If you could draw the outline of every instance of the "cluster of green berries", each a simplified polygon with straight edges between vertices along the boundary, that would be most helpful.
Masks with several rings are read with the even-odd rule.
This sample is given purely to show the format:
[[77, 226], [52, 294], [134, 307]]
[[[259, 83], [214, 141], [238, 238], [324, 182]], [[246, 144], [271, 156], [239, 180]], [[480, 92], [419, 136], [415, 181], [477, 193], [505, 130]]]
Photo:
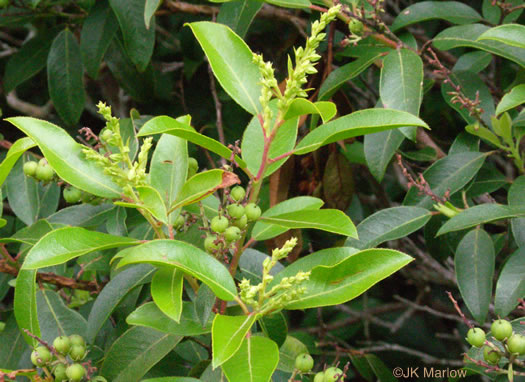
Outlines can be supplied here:
[[29, 161], [24, 163], [23, 167], [23, 171], [26, 176], [32, 177], [39, 181], [47, 183], [53, 180], [55, 176], [55, 173], [52, 167], [50, 166], [45, 158], [42, 158], [39, 162], [33, 161]]
[[[313, 380], [315, 382], [335, 382], [337, 381], [342, 382], [344, 379], [344, 371], [337, 367], [330, 367], [323, 371], [316, 373]], [[312, 357], [308, 353], [304, 353], [297, 356], [295, 360], [295, 368], [300, 374], [308, 373], [312, 370], [314, 365], [314, 361]]]
[[[85, 367], [76, 362], [84, 359], [87, 353], [86, 344], [82, 336], [75, 334], [70, 336], [58, 336], [53, 342], [53, 347], [56, 353], [51, 352], [47, 347], [43, 346], [36, 347], [31, 354], [31, 360], [34, 365], [38, 367], [50, 367], [56, 381], [59, 382], [65, 381], [76, 382], [82, 381], [87, 373]], [[74, 362], [70, 364], [66, 358], [68, 356]]]
[[[501, 342], [508, 356], [516, 355], [520, 356], [525, 354], [525, 336], [518, 333], [514, 332], [511, 324], [509, 321], [502, 319], [498, 319], [493, 322], [491, 326], [491, 333], [494, 339]], [[492, 364], [497, 364], [505, 353], [491, 346], [485, 345], [486, 339], [486, 333], [480, 328], [471, 328], [467, 334], [467, 342], [471, 345], [478, 348], [483, 347], [483, 356], [486, 361]]]
[[248, 223], [257, 220], [261, 215], [261, 208], [254, 203], [243, 204], [247, 193], [243, 187], [237, 186], [231, 190], [230, 195], [232, 202], [227, 205], [226, 210], [226, 214], [221, 213], [210, 221], [210, 228], [212, 233], [208, 234], [205, 240], [204, 245], [205, 249], [210, 253], [215, 253], [220, 252], [234, 242], [238, 240], [242, 237], [242, 231], [247, 227]]

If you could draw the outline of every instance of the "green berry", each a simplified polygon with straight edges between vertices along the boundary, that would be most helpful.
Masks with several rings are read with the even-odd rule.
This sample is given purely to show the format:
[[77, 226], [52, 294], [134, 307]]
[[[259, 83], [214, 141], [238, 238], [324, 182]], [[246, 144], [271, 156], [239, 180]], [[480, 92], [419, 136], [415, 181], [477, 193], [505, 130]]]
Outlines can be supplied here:
[[340, 381], [344, 379], [342, 378], [338, 378], [343, 375], [343, 371], [340, 369], [336, 367], [331, 367], [325, 370], [324, 382], [328, 382]]
[[501, 358], [501, 354], [499, 352], [495, 351], [488, 346], [483, 347], [483, 353], [484, 359], [488, 362], [493, 364], [497, 364]]
[[43, 165], [39, 163], [36, 169], [35, 175], [37, 179], [44, 182], [48, 182], [52, 180], [54, 176], [54, 170], [47, 164]]
[[313, 382], [324, 382], [325, 373], [323, 372], [318, 372], [315, 376]]
[[495, 339], [499, 341], [501, 341], [511, 336], [512, 334], [512, 326], [509, 321], [502, 319], [498, 319], [493, 322], [491, 326], [491, 332]]
[[524, 355], [525, 353], [525, 336], [522, 335], [517, 333], [513, 333], [507, 341], [507, 347], [510, 353], [514, 354], [515, 353], [519, 354], [520, 355]]
[[244, 229], [247, 225], [248, 219], [246, 215], [243, 215], [242, 217], [238, 219], [234, 219], [232, 223], [233, 223], [233, 225], [240, 228], [240, 229]]
[[227, 242], [231, 242], [239, 240], [241, 237], [241, 232], [240, 228], [235, 226], [230, 226], [232, 227], [228, 227], [224, 233], [224, 236]]
[[479, 347], [483, 346], [486, 337], [485, 333], [482, 329], [478, 328], [472, 328], [468, 331], [467, 336], [467, 340], [469, 344], [475, 347]]
[[70, 204], [78, 203], [81, 200], [82, 196], [82, 191], [74, 187], [68, 187], [63, 190], [63, 196], [66, 202]]
[[23, 171], [26, 176], [30, 176], [31, 177], [35, 176], [38, 165], [39, 164], [35, 161], [29, 161], [23, 164]]
[[244, 215], [245, 211], [245, 209], [242, 205], [234, 204], [230, 204], [227, 208], [228, 213], [232, 218], [236, 219], [240, 218]]
[[356, 19], [352, 19], [349, 23], [349, 29], [351, 33], [357, 36], [361, 36], [363, 32], [364, 27], [362, 22]]
[[85, 368], [81, 365], [77, 363], [75, 363], [66, 368], [66, 375], [69, 380], [73, 382], [78, 382], [82, 380], [86, 373], [86, 372]]
[[0, 9], [6, 8], [9, 4], [9, 0], [0, 0]]
[[217, 240], [217, 236], [215, 235], [208, 235], [205, 240], [204, 243], [204, 247], [207, 252], [211, 253], [216, 250], [220, 248], [219, 247], [215, 242]]
[[229, 222], [227, 218], [223, 216], [215, 216], [211, 221], [210, 225], [212, 230], [213, 231], [217, 233], [222, 233], [228, 228], [229, 224]]
[[50, 362], [52, 358], [52, 354], [51, 353], [46, 347], [42, 346], [40, 346], [35, 349], [31, 354], [31, 360], [34, 365], [41, 367], [45, 365]]
[[66, 365], [61, 363], [57, 364], [59, 365], [56, 365], [53, 371], [53, 375], [55, 376], [55, 382], [62, 382], [67, 380], [66, 369]]
[[79, 361], [85, 358], [86, 354], [86, 349], [84, 346], [80, 345], [73, 345], [70, 350], [69, 353], [70, 358], [74, 361]]
[[179, 215], [175, 221], [173, 225], [175, 229], [181, 229], [185, 223], [185, 220], [183, 216], [181, 215]]
[[198, 163], [196, 159], [192, 157], [189, 157], [188, 160], [188, 171], [187, 178], [189, 178], [196, 174], [199, 168], [199, 167]]
[[57, 352], [63, 355], [67, 355], [71, 347], [71, 342], [68, 336], [58, 336], [53, 342], [53, 346]]
[[105, 129], [100, 136], [100, 139], [105, 142], [107, 142], [112, 138], [113, 134], [113, 132], [111, 130], [107, 129]]
[[258, 206], [254, 203], [250, 203], [246, 205], [245, 209], [245, 213], [248, 219], [248, 221], [254, 221], [258, 219], [261, 215], [261, 210], [259, 206]]
[[85, 341], [82, 336], [78, 335], [79, 334], [74, 334], [69, 336], [70, 341], [72, 346], [75, 345], [77, 345], [85, 347], [86, 345]]
[[295, 368], [300, 371], [304, 373], [308, 372], [313, 368], [314, 362], [313, 358], [308, 354], [307, 353], [303, 353], [296, 357], [295, 364]]
[[245, 198], [246, 192], [244, 188], [240, 186], [237, 186], [232, 189], [230, 194], [233, 199], [234, 200], [238, 202]]

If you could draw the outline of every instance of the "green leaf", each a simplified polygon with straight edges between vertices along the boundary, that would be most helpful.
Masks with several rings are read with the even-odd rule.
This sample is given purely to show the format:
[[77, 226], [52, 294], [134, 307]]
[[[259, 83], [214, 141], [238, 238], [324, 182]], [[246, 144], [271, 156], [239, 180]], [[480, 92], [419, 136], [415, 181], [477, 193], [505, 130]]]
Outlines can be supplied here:
[[[195, 131], [195, 129], [188, 124], [182, 121], [183, 117], [175, 119], [167, 116], [160, 116], [151, 119], [141, 128], [137, 136], [143, 136], [166, 133], [185, 139], [206, 149], [217, 154], [222, 157], [228, 159], [231, 157], [232, 151], [228, 148], [217, 141]], [[237, 156], [234, 157], [241, 168], [246, 168], [246, 163]]]
[[[150, 180], [151, 184], [160, 194], [163, 198], [167, 206], [170, 206], [175, 200], [187, 177], [188, 163], [188, 152], [186, 140], [167, 134], [162, 134], [157, 144], [151, 160], [150, 171]], [[179, 213], [171, 213], [168, 218], [170, 224], [173, 224]]]
[[288, 325], [285, 317], [282, 312], [272, 314], [261, 317], [258, 321], [259, 326], [266, 336], [276, 343], [279, 347], [283, 345], [287, 337], [288, 331]]
[[465, 235], [459, 244], [455, 253], [455, 270], [459, 289], [464, 301], [472, 315], [476, 320], [480, 324], [484, 323], [487, 315], [492, 295], [492, 280], [494, 275], [495, 261], [495, 254], [494, 245], [492, 239], [483, 229], [478, 228], [471, 231]]
[[11, 170], [15, 165], [19, 158], [28, 150], [36, 146], [32, 139], [28, 137], [24, 137], [19, 139], [12, 144], [7, 153], [4, 159], [0, 164], [0, 187], [1, 187]]
[[84, 108], [85, 98], [84, 87], [82, 79], [83, 75], [83, 68], [80, 49], [74, 36], [67, 28], [53, 40], [47, 60], [47, 70], [49, 93], [55, 109], [66, 124], [73, 125], [78, 122]]
[[242, 0], [240, 1], [232, 1], [222, 5], [217, 16], [217, 22], [229, 26], [239, 37], [244, 38], [247, 32], [249, 27], [256, 15], [263, 5], [263, 1]]
[[331, 119], [336, 115], [337, 111], [335, 104], [331, 102], [323, 101], [318, 102], [314, 103], [306, 99], [302, 98], [297, 98], [292, 101], [285, 114], [283, 119], [286, 120], [304, 115], [315, 114], [320, 115], [324, 123], [328, 122]]
[[273, 373], [276, 368], [279, 361], [279, 349], [275, 342], [265, 337], [253, 336], [249, 336], [243, 342], [238, 352], [232, 356], [229, 360], [222, 365], [222, 369], [230, 382], [266, 382], [270, 381]]
[[106, 2], [97, 2], [92, 9], [90, 13], [83, 23], [80, 39], [80, 48], [84, 65], [88, 74], [95, 80], [98, 76], [99, 68], [103, 58], [113, 39], [118, 29], [118, 24], [115, 15]]
[[145, 4], [144, 0], [130, 0], [126, 1], [114, 0], [109, 0], [110, 4], [117, 18], [124, 39], [124, 43], [127, 54], [131, 60], [141, 72], [145, 70], [149, 63], [152, 55], [155, 41], [155, 26], [154, 19], [152, 19], [149, 30], [144, 22], [145, 8]]
[[502, 144], [496, 135], [492, 131], [485, 127], [481, 126], [476, 122], [473, 124], [468, 125], [464, 128], [468, 133], [478, 137], [490, 143], [496, 147], [501, 148]]
[[33, 347], [37, 344], [37, 341], [26, 334], [23, 330], [26, 329], [31, 333], [37, 336], [41, 336], [40, 328], [37, 314], [36, 291], [36, 270], [22, 270], [17, 274], [14, 301], [14, 312], [18, 326], [28, 344]]
[[[249, 279], [252, 285], [256, 285], [262, 282], [262, 276], [263, 264], [266, 259], [271, 256], [259, 251], [252, 248], [247, 248], [243, 253], [239, 261], [239, 266], [240, 274], [235, 275], [240, 281], [243, 278]], [[285, 267], [278, 261], [270, 271], [270, 275], [275, 275]]]
[[242, 107], [251, 114], [258, 114], [262, 111], [259, 99], [261, 87], [260, 82], [261, 77], [257, 66], [252, 60], [254, 55], [244, 41], [229, 28], [227, 26], [210, 22], [195, 22], [186, 25], [189, 25], [207, 57], [213, 72], [224, 90]]
[[172, 206], [171, 209], [179, 208], [199, 201], [212, 194], [219, 189], [229, 187], [240, 182], [238, 177], [234, 173], [216, 169], [198, 173], [186, 181], [183, 186]]
[[[370, 249], [356, 252], [351, 249], [344, 250], [334, 248], [312, 254], [302, 258], [294, 262], [277, 275], [269, 286], [270, 288], [278, 284], [282, 278], [296, 275], [298, 271], [311, 271], [309, 279], [300, 285], [306, 287], [306, 292], [286, 305], [286, 309], [299, 309], [335, 305], [347, 302], [363, 293], [378, 282], [389, 276], [412, 261], [412, 257], [398, 251], [386, 249]], [[331, 254], [332, 258], [321, 258], [327, 254]], [[329, 263], [335, 259], [341, 259], [338, 263]], [[342, 255], [347, 257], [341, 260]]]
[[448, 221], [441, 227], [436, 236], [439, 236], [449, 232], [457, 231], [474, 227], [477, 225], [488, 223], [497, 220], [525, 216], [525, 206], [510, 206], [498, 204], [482, 204], [466, 209], [455, 216]]
[[514, 86], [511, 91], [503, 96], [496, 109], [496, 115], [499, 115], [524, 103], [525, 103], [525, 84]]
[[525, 297], [525, 279], [523, 276], [525, 273], [525, 248], [521, 248], [512, 254], [503, 267], [499, 276], [496, 287], [495, 298], [495, 310], [496, 314], [502, 317], [508, 316], [518, 304], [518, 299]]
[[[504, 24], [513, 22], [519, 18], [523, 11], [523, 8], [517, 7], [518, 9], [512, 12], [501, 19], [502, 15], [501, 9], [497, 3], [493, 3], [493, 0], [483, 0], [482, 7], [482, 12], [483, 16], [486, 20], [492, 24], [497, 25], [502, 23]], [[521, 2], [524, 0], [506, 0], [506, 6], [513, 7], [524, 4]]]
[[[305, 196], [301, 197], [297, 197], [286, 200], [270, 208], [262, 214], [261, 218], [277, 216], [283, 214], [297, 211], [308, 210], [319, 210], [324, 203], [321, 199]], [[252, 232], [252, 237], [259, 235], [274, 237], [286, 232], [289, 229], [279, 226], [266, 224], [259, 220], [254, 226]]]
[[342, 86], [348, 81], [356, 77], [382, 56], [383, 52], [364, 52], [364, 54], [358, 57], [356, 60], [337, 68], [330, 73], [320, 87], [318, 99], [321, 100], [327, 100]]
[[367, 165], [374, 178], [379, 182], [381, 182], [385, 174], [387, 168], [392, 158], [403, 142], [405, 137], [399, 130], [393, 129], [377, 133], [365, 135], [364, 140], [364, 151]]
[[155, 303], [163, 313], [178, 323], [179, 323], [182, 311], [182, 298], [184, 273], [172, 267], [159, 267], [153, 278], [151, 285], [151, 294]]
[[387, 109], [364, 109], [342, 117], [320, 126], [308, 134], [298, 145], [295, 150], [295, 154], [304, 154], [311, 152], [324, 145], [349, 138], [406, 126], [422, 126], [428, 128], [427, 124], [420, 119], [406, 112]]
[[492, 61], [492, 56], [490, 53], [482, 51], [474, 51], [463, 54], [459, 57], [456, 63], [453, 68], [453, 72], [465, 71], [469, 71], [474, 73], [478, 73], [485, 69]]
[[127, 317], [126, 322], [131, 325], [137, 325], [152, 328], [172, 335], [191, 336], [206, 334], [211, 332], [211, 322], [207, 322], [206, 325], [202, 325], [195, 313], [192, 304], [188, 302], [183, 302], [182, 314], [178, 323], [166, 315], [159, 309], [155, 303], [151, 302], [140, 306]]
[[246, 316], [229, 316], [217, 314], [213, 320], [212, 331], [212, 348], [213, 358], [212, 362], [213, 368], [216, 368], [230, 359], [240, 348], [246, 336], [255, 322], [257, 317], [258, 316], [254, 314]]
[[467, 25], [457, 26], [446, 29], [433, 38], [433, 43], [436, 48], [442, 50], [447, 50], [459, 47], [470, 47], [486, 51], [508, 59], [522, 66], [525, 66], [525, 50], [516, 47], [512, 47], [497, 41], [489, 40], [477, 41], [478, 37], [490, 28], [480, 24]]
[[120, 187], [113, 182], [109, 176], [104, 173], [104, 169], [100, 166], [92, 161], [88, 161], [82, 152], [83, 146], [75, 142], [66, 131], [51, 123], [38, 119], [27, 117], [14, 117], [5, 119], [14, 125], [36, 142], [46, 159], [60, 177], [70, 184], [80, 189], [98, 196], [106, 198], [115, 198], [120, 197], [121, 192]]
[[97, 297], [89, 314], [88, 321], [88, 325], [86, 333], [86, 341], [89, 343], [94, 343], [97, 334], [108, 319], [111, 313], [132, 289], [136, 287], [150, 282], [155, 269], [148, 265], [138, 265], [124, 270], [113, 277], [109, 283], [105, 285], [98, 297]]
[[131, 238], [106, 234], [88, 230], [78, 227], [65, 227], [53, 231], [42, 237], [29, 252], [21, 269], [35, 269], [64, 263], [72, 259], [91, 252], [124, 246], [135, 245], [142, 241]]
[[26, 42], [15, 54], [11, 56], [6, 65], [4, 77], [4, 90], [7, 95], [19, 85], [23, 83], [37, 74], [46, 66], [50, 48], [55, 36], [55, 33], [40, 34]]
[[481, 15], [468, 5], [457, 1], [423, 1], [412, 5], [404, 9], [396, 18], [390, 30], [395, 31], [412, 24], [434, 19], [442, 19], [455, 24], [469, 24], [482, 20]]
[[357, 232], [355, 226], [347, 215], [342, 211], [334, 209], [324, 209], [320, 210], [303, 210], [286, 213], [269, 217], [260, 217], [262, 224], [257, 232], [254, 227], [252, 237], [256, 240], [267, 240], [274, 236], [266, 232], [264, 225], [273, 225], [277, 225], [288, 229], [297, 228], [312, 228], [343, 235], [357, 238]]
[[40, 207], [39, 186], [38, 182], [33, 178], [27, 177], [23, 172], [23, 165], [26, 160], [26, 155], [17, 161], [9, 175], [7, 176], [6, 183], [7, 198], [10, 207], [17, 217], [29, 226], [35, 223], [38, 219]]
[[167, 211], [166, 205], [162, 197], [159, 192], [155, 188], [148, 186], [138, 186], [137, 189], [141, 203], [140, 206], [148, 211], [158, 220], [163, 223], [168, 224]]
[[95, 227], [105, 222], [110, 216], [115, 206], [111, 204], [92, 205], [88, 204], [81, 204], [79, 205], [71, 206], [60, 210], [48, 218], [48, 221], [53, 224], [60, 224], [83, 227]]
[[[477, 152], [463, 152], [456, 154], [447, 156], [437, 161], [429, 167], [423, 172], [423, 176], [433, 193], [440, 197], [444, 196], [445, 192], [449, 191], [451, 195], [463, 188], [477, 173], [485, 161], [486, 154]], [[429, 195], [420, 195], [416, 187], [412, 187], [407, 193], [403, 202], [404, 205], [413, 205], [425, 208], [432, 208], [433, 202]]]
[[237, 295], [236, 287], [230, 274], [224, 265], [217, 260], [198, 248], [184, 242], [173, 240], [156, 240], [131, 248], [125, 249], [119, 253], [119, 257], [122, 257], [118, 265], [119, 268], [128, 264], [145, 263], [172, 266], [199, 279], [209, 286], [220, 299], [227, 301], [232, 301]]
[[478, 37], [478, 40], [493, 40], [498, 41], [511, 46], [520, 48], [525, 49], [525, 26], [517, 24], [505, 24], [492, 28], [488, 30]]
[[[525, 205], [525, 176], [520, 176], [514, 180], [512, 184], [509, 189], [508, 196], [508, 205], [513, 206]], [[511, 226], [512, 234], [516, 243], [520, 247], [525, 247], [525, 218], [515, 218], [511, 220]]]
[[[257, 174], [262, 161], [264, 148], [264, 138], [261, 124], [258, 117], [254, 115], [244, 132], [241, 145], [242, 157], [246, 163], [247, 167], [252, 174]], [[274, 158], [278, 156], [292, 151], [296, 143], [299, 118], [295, 117], [284, 122], [277, 132], [269, 151], [269, 158]], [[269, 165], [266, 170], [265, 176], [269, 176], [283, 165], [288, 158], [284, 158]], [[274, 123], [277, 115], [277, 101], [273, 101], [269, 104], [273, 112], [273, 119], [271, 125]]]
[[146, 0], [144, 15], [144, 21], [147, 29], [151, 28], [150, 27], [150, 24], [155, 13], [161, 4], [161, 0]]
[[180, 341], [182, 337], [159, 332], [153, 329], [142, 327], [133, 327], [120, 336], [107, 351], [99, 373], [112, 382], [138, 382], [149, 370], [169, 353]]
[[[383, 107], [408, 112], [418, 117], [422, 99], [423, 87], [423, 64], [421, 58], [414, 52], [407, 49], [400, 49], [391, 51], [383, 60], [383, 66], [381, 70], [380, 87], [380, 96]], [[416, 137], [417, 127], [404, 127], [400, 130], [406, 137], [414, 141]]]
[[430, 212], [426, 209], [418, 207], [413, 207], [401, 206], [399, 207], [393, 207], [380, 210], [363, 220], [357, 227], [357, 233], [360, 240], [350, 239], [347, 240], [346, 245], [362, 249], [372, 248], [384, 242], [401, 238], [409, 235], [424, 226], [432, 216]]
[[265, 2], [282, 7], [289, 8], [306, 8], [310, 7], [311, 3], [309, 0], [265, 0]]
[[20, 330], [17, 325], [16, 320], [14, 315], [11, 315], [7, 318], [5, 328], [0, 333], [0, 339], [2, 346], [0, 349], [0, 364], [2, 368], [17, 369], [24, 352], [26, 351], [28, 347]]

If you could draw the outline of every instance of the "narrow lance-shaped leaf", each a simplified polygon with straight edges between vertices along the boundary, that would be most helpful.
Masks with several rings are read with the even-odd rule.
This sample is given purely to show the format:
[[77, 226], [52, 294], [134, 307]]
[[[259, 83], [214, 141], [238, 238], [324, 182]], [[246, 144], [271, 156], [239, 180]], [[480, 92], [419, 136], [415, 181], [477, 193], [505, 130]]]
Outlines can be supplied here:
[[16, 163], [19, 158], [28, 150], [36, 145], [32, 139], [28, 137], [24, 137], [26, 138], [21, 138], [14, 142], [12, 146], [9, 149], [4, 159], [0, 164], [0, 188], [11, 170]]
[[508, 45], [520, 48], [525, 49], [525, 26], [518, 24], [505, 24], [492, 28], [488, 30], [478, 37], [478, 40], [493, 40], [501, 42]]
[[146, 27], [148, 30], [150, 27], [151, 21], [156, 11], [161, 4], [161, 0], [146, 0], [144, 15], [144, 19]]
[[66, 131], [55, 125], [45, 121], [28, 117], [15, 117], [6, 119], [31, 138], [39, 147], [46, 159], [60, 177], [70, 184], [82, 190], [101, 197], [110, 198], [116, 198], [120, 196], [121, 191], [119, 186], [114, 183], [108, 175], [104, 173], [104, 169], [95, 162], [87, 160], [82, 152], [83, 146], [75, 142]]
[[223, 264], [203, 251], [187, 243], [175, 240], [156, 240], [131, 248], [125, 249], [118, 254], [118, 257], [122, 257], [118, 265], [119, 268], [128, 264], [147, 263], [174, 267], [199, 279], [210, 287], [218, 297], [224, 300], [229, 301], [233, 300], [237, 295], [236, 287], [230, 274]]
[[518, 304], [518, 299], [525, 297], [525, 279], [523, 276], [525, 273], [525, 248], [521, 248], [512, 254], [503, 267], [499, 276], [496, 287], [495, 300], [495, 310], [497, 314], [503, 317], [508, 315]]
[[24, 332], [24, 328], [34, 335], [39, 336], [41, 335], [40, 326], [38, 321], [36, 299], [36, 270], [21, 270], [17, 275], [14, 300], [14, 312], [18, 326], [23, 333], [25, 339], [28, 344], [33, 347], [37, 344], [37, 341], [29, 336]]
[[503, 96], [500, 102], [497, 106], [496, 111], [496, 115], [503, 113], [524, 103], [525, 103], [525, 84], [514, 86], [511, 91]]
[[244, 316], [233, 316], [219, 315], [219, 314], [215, 316], [212, 328], [212, 349], [213, 357], [212, 364], [214, 369], [227, 361], [238, 351], [247, 334], [255, 322], [257, 317], [255, 314]]
[[178, 323], [180, 319], [182, 311], [183, 273], [175, 268], [171, 267], [159, 267], [153, 278], [151, 285], [151, 291], [152, 297], [155, 303], [162, 311], [165, 314]]

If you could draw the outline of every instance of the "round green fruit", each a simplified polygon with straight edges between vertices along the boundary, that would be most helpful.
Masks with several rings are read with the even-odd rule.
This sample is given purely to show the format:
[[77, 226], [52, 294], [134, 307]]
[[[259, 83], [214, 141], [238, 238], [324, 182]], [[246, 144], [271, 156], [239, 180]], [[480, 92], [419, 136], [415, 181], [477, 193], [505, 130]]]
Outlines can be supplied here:
[[467, 340], [469, 344], [475, 347], [480, 347], [484, 344], [486, 337], [485, 333], [482, 329], [478, 328], [472, 328], [468, 331], [467, 336]]
[[222, 233], [227, 229], [229, 225], [229, 221], [226, 217], [222, 216], [217, 216], [212, 219], [210, 224], [212, 231], [216, 232], [217, 233]]
[[323, 372], [318, 372], [315, 376], [313, 382], [324, 382], [325, 373]]
[[36, 169], [35, 175], [37, 179], [44, 182], [48, 182], [52, 180], [54, 176], [54, 170], [47, 164], [43, 165], [39, 163]]
[[73, 382], [78, 382], [82, 380], [86, 373], [86, 372], [85, 368], [81, 365], [77, 363], [75, 363], [66, 368], [66, 375], [69, 380]]
[[343, 371], [340, 369], [335, 367], [331, 367], [325, 370], [324, 382], [328, 382], [341, 381], [344, 379], [342, 378], [338, 378], [343, 375]]
[[233, 200], [237, 201], [238, 202], [245, 198], [246, 192], [244, 188], [240, 186], [237, 186], [232, 189], [230, 194]]
[[513, 331], [512, 326], [509, 321], [502, 319], [498, 319], [493, 322], [491, 326], [491, 332], [494, 338], [498, 340], [499, 341], [501, 341], [511, 336]]
[[314, 365], [314, 361], [312, 357], [308, 354], [307, 353], [303, 353], [296, 357], [295, 364], [295, 368], [300, 371], [304, 373], [308, 372], [312, 369]]
[[40, 346], [35, 349], [31, 354], [31, 360], [34, 365], [41, 367], [45, 365], [50, 362], [52, 358], [52, 354], [51, 353], [46, 347], [42, 346]]
[[188, 171], [187, 178], [189, 178], [196, 174], [199, 168], [199, 166], [197, 161], [195, 158], [189, 157], [188, 160]]
[[70, 341], [72, 346], [75, 345], [81, 346], [85, 347], [86, 345], [85, 341], [83, 337], [77, 334], [74, 334], [69, 336]]
[[516, 353], [520, 355], [524, 355], [525, 353], [525, 336], [516, 333], [512, 335], [511, 335], [509, 339], [507, 341], [507, 347], [510, 353], [514, 354]]
[[38, 165], [39, 164], [35, 161], [29, 161], [23, 164], [23, 171], [26, 176], [30, 176], [31, 177], [35, 176]]
[[67, 380], [66, 369], [66, 365], [61, 363], [57, 364], [59, 365], [56, 365], [53, 371], [53, 375], [55, 376], [55, 382], [62, 382]]
[[224, 238], [225, 238], [227, 242], [231, 242], [239, 240], [241, 237], [241, 232], [240, 228], [235, 226], [230, 226], [232, 227], [228, 227], [224, 233]]
[[63, 196], [66, 202], [70, 204], [78, 203], [81, 200], [82, 196], [82, 191], [74, 187], [68, 187], [63, 190]]
[[501, 355], [499, 352], [495, 351], [488, 346], [485, 346], [483, 350], [483, 355], [485, 360], [490, 363], [494, 364], [498, 363], [501, 357]]
[[352, 34], [359, 36], [361, 36], [363, 32], [364, 28], [364, 26], [362, 22], [356, 19], [352, 19], [349, 23], [349, 29]]
[[234, 204], [230, 204], [227, 208], [228, 213], [232, 218], [237, 219], [241, 218], [244, 214], [245, 213], [245, 209], [242, 205]]
[[248, 221], [254, 221], [258, 219], [261, 215], [261, 210], [259, 206], [258, 206], [254, 203], [250, 203], [246, 205], [245, 209], [245, 213], [247, 217]]
[[219, 247], [215, 242], [217, 240], [217, 236], [215, 235], [208, 235], [205, 240], [204, 243], [204, 247], [207, 252], [211, 253], [216, 250], [220, 248]]
[[175, 229], [181, 229], [185, 223], [185, 220], [183, 216], [181, 215], [179, 215], [175, 221], [173, 225]]
[[73, 345], [70, 350], [69, 353], [70, 358], [74, 361], [79, 361], [84, 359], [86, 355], [86, 349], [84, 346], [80, 345]]
[[233, 225], [240, 228], [240, 229], [244, 229], [247, 225], [248, 219], [246, 215], [243, 215], [241, 218], [233, 220]]
[[57, 352], [63, 355], [67, 355], [71, 347], [71, 342], [68, 336], [58, 336], [53, 342], [53, 346]]

